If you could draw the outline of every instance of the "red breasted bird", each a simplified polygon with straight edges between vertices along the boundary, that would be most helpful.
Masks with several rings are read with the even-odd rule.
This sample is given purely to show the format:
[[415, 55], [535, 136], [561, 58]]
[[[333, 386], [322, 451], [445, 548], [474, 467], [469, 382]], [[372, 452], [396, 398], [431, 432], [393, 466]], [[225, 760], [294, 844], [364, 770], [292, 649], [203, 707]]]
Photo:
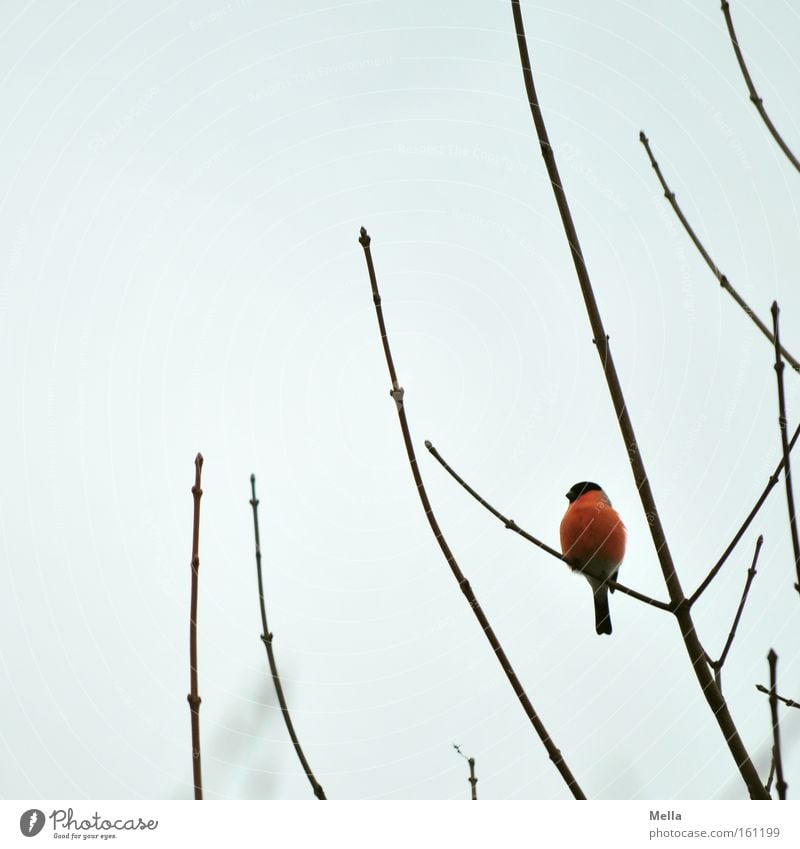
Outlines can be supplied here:
[[584, 574], [592, 587], [594, 600], [596, 634], [611, 634], [612, 630], [608, 602], [606, 579], [616, 580], [620, 564], [624, 557], [626, 541], [626, 529], [607, 496], [597, 483], [583, 481], [572, 486], [566, 496], [570, 503], [560, 525], [561, 552], [575, 564], [571, 567]]

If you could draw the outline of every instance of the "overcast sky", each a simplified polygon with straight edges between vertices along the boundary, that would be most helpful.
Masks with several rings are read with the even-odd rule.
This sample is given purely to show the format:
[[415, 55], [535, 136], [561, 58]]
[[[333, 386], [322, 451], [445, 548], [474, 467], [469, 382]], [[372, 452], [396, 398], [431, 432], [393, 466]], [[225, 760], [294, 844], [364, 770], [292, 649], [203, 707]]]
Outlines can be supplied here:
[[[673, 617], [616, 593], [611, 600], [614, 634], [595, 635], [589, 584], [506, 529], [454, 484], [423, 449], [426, 438], [496, 507], [554, 546], [570, 485], [585, 478], [601, 482], [628, 526], [629, 545], [620, 580], [659, 599], [667, 596], [604, 380], [526, 102], [509, 2], [81, 2], [50, 4], [5, 0], [0, 13], [0, 226], [2, 410], [0, 437], [0, 796], [15, 798], [191, 798], [188, 644], [193, 465], [198, 450], [205, 456], [200, 543], [199, 665], [204, 783], [208, 798], [312, 798], [276, 706], [260, 638], [248, 476], [257, 474], [269, 623], [298, 734], [329, 799], [466, 798], [468, 769], [451, 744], [475, 757], [482, 799], [569, 798], [434, 542], [415, 493], [389, 389], [358, 229], [368, 227], [396, 363], [421, 468], [445, 534], [549, 732], [589, 798], [746, 798], [746, 790], [695, 679]], [[683, 587], [690, 593], [716, 560], [760, 493], [781, 454], [772, 348], [717, 284], [670, 211], [637, 137], [643, 128], [678, 199], [720, 267], [766, 322], [774, 297], [782, 304], [782, 340], [800, 357], [799, 176], [774, 143], [748, 99], [717, 2], [572, 2], [523, 6], [537, 86], [624, 390]], [[757, 577], [723, 676], [724, 690], [747, 747], [766, 778], [771, 740], [765, 655], [776, 648], [781, 692], [800, 701], [800, 611], [782, 481], [695, 613], [701, 639], [716, 657], [727, 635], [759, 532], [766, 535]], [[733, 2], [737, 32], [767, 109], [789, 143], [800, 151], [800, 17], [791, 3]], [[800, 787], [800, 711], [781, 711], [789, 796]], [[799, 376], [786, 371], [790, 427], [800, 416]]]

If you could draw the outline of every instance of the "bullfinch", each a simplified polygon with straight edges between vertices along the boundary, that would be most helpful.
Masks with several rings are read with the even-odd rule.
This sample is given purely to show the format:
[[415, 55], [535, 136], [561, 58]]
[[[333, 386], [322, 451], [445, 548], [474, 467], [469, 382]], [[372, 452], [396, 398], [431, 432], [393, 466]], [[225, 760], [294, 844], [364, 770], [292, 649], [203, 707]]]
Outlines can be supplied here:
[[[584, 573], [593, 589], [596, 634], [612, 634], [606, 580], [617, 580], [619, 567], [624, 557], [626, 542], [626, 529], [606, 494], [599, 485], [593, 482], [584, 481], [574, 484], [566, 494], [569, 505], [560, 525], [560, 537], [562, 553], [572, 561], [574, 570]], [[585, 570], [589, 570], [593, 575], [585, 574]]]

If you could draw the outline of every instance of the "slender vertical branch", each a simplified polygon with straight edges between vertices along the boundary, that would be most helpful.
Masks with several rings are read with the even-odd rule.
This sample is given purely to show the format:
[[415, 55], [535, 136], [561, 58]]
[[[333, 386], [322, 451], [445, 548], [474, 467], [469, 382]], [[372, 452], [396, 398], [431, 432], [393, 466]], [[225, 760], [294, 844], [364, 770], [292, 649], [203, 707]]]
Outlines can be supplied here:
[[770, 672], [770, 683], [769, 700], [773, 734], [773, 761], [775, 765], [776, 789], [780, 800], [785, 800], [787, 785], [784, 779], [783, 774], [779, 727], [777, 688], [777, 661], [778, 657], [774, 649], [769, 649], [768, 660]]
[[454, 744], [453, 745], [456, 750], [468, 763], [470, 774], [468, 779], [471, 786], [471, 800], [477, 800], [476, 786], [478, 781], [475, 771], [475, 758], [465, 756], [458, 745]]
[[526, 714], [555, 766], [576, 799], [586, 799], [584, 794], [536, 712], [493, 630], [468, 581], [462, 572], [439, 526], [426, 491], [416, 457], [404, 406], [404, 391], [398, 382], [385, 325], [379, 291], [370, 248], [371, 238], [362, 226], [359, 241], [364, 250], [380, 334], [392, 388], [390, 394], [395, 403], [407, 455], [419, 498], [432, 531], [459, 587], [467, 600]]
[[[664, 191], [665, 196], [690, 238], [721, 286], [740, 307], [767, 339], [774, 345], [774, 336], [730, 282], [726, 275], [721, 272], [702, 243], [677, 202], [675, 193], [670, 189], [652, 152], [647, 136], [641, 131], [639, 138], [646, 151], [652, 167]], [[800, 364], [786, 349], [782, 348], [783, 356], [795, 371], [800, 371]]]
[[[689, 598], [689, 604], [693, 605], [710, 584], [721, 569], [755, 517], [771, 491], [778, 482], [780, 473], [785, 466], [785, 455], [781, 459], [761, 494], [745, 520], [721, 556], [698, 587]], [[788, 445], [789, 454], [800, 436], [800, 423], [796, 429]]]
[[800, 162], [785, 142], [769, 117], [764, 107], [763, 102], [755, 87], [746, 64], [734, 29], [729, 2], [722, 0], [721, 6], [725, 19], [732, 45], [734, 49], [739, 66], [747, 86], [750, 98], [769, 131], [783, 152], [795, 168], [800, 172]]
[[631, 465], [634, 479], [649, 526], [666, 585], [689, 657], [701, 688], [752, 798], [766, 798], [767, 794], [736, 727], [725, 700], [708, 667], [705, 653], [697, 635], [689, 607], [677, 575], [616, 370], [562, 182], [560, 177], [535, 88], [519, 0], [511, 0], [512, 10], [526, 91], [541, 150], [559, 211], [592, 329], [596, 346]]
[[317, 780], [305, 756], [294, 728], [279, 675], [273, 649], [273, 634], [268, 629], [263, 586], [258, 508], [259, 501], [256, 496], [255, 485], [255, 475], [251, 474], [250, 479], [252, 496], [249, 502], [252, 506], [254, 525], [256, 565], [260, 611], [263, 629], [261, 640], [265, 646], [271, 675], [281, 710], [290, 738], [303, 769], [317, 799], [326, 800], [326, 796], [322, 787]]
[[760, 535], [757, 540], [751, 565], [747, 573], [744, 589], [730, 630], [719, 659], [715, 661], [709, 660], [710, 665], [714, 671], [717, 683], [720, 684], [720, 674], [734, 639], [752, 583], [756, 575], [756, 566], [757, 562], [763, 542], [763, 535]]
[[199, 559], [199, 532], [201, 488], [201, 472], [204, 458], [198, 453], [195, 459], [195, 481], [192, 491], [194, 505], [193, 514], [193, 524], [191, 570], [190, 635], [190, 691], [187, 698], [190, 706], [191, 720], [193, 777], [195, 800], [203, 800], [201, 764], [199, 713], [201, 699], [198, 693], [197, 626]]
[[784, 364], [782, 360], [779, 338], [779, 308], [777, 302], [773, 302], [772, 306], [773, 328], [775, 339], [775, 367], [777, 381], [779, 409], [779, 425], [785, 470], [784, 476], [789, 517], [789, 522], [795, 562], [795, 567], [797, 578], [795, 588], [800, 594], [800, 542], [798, 535], [792, 484], [787, 430], [788, 422], [786, 412], [785, 396], [783, 376]]
[[470, 770], [470, 776], [469, 780], [471, 785], [471, 800], [477, 800], [477, 795], [476, 790], [477, 780], [475, 772], [475, 760], [473, 756], [468, 759], [468, 763]]

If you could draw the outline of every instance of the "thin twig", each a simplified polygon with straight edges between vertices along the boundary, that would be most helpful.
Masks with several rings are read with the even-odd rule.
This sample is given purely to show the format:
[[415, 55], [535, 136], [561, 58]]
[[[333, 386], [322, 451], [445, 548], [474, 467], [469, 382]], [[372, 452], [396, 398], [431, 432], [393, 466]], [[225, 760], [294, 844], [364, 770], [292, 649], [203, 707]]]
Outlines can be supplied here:
[[[769, 341], [774, 344], [774, 336], [768, 327], [764, 324], [717, 266], [693, 229], [676, 200], [676, 195], [669, 187], [653, 154], [646, 136], [642, 130], [639, 137], [647, 153], [651, 164], [664, 191], [664, 194], [688, 235], [723, 289], [727, 292]], [[795, 371], [800, 371], [800, 363], [789, 352], [782, 348], [783, 355]]]
[[775, 761], [773, 756], [770, 762], [770, 769], [765, 787], [766, 791], [771, 795], [771, 788], [775, 773]]
[[552, 556], [568, 564], [568, 559], [561, 553], [522, 529], [512, 520], [507, 518], [474, 490], [443, 458], [430, 440], [426, 440], [424, 444], [427, 449], [437, 461], [461, 486], [487, 510], [503, 523], [505, 527], [517, 533]]
[[[766, 500], [769, 494], [780, 479], [779, 475], [785, 464], [785, 459], [782, 457], [764, 489], [748, 515], [721, 556], [698, 587], [689, 598], [689, 604], [693, 605], [710, 584], [718, 573], [744, 534]], [[799, 423], [788, 445], [789, 454], [800, 436], [800, 425]]]
[[724, 698], [709, 669], [674, 565], [616, 370], [590, 279], [535, 89], [519, 0], [511, 0], [513, 14], [525, 86], [538, 139], [558, 208], [584, 300], [596, 345], [637, 487], [666, 585], [689, 657], [701, 688], [752, 798], [767, 798], [765, 790], [737, 729]]
[[[786, 706], [795, 708], [800, 709], [800, 702], [795, 701], [791, 699], [786, 698], [776, 694], [776, 698], [780, 701]], [[756, 684], [756, 689], [765, 694], [770, 695], [770, 689], [760, 684]]]
[[455, 749], [468, 763], [470, 771], [469, 781], [471, 786], [471, 800], [477, 800], [476, 786], [478, 780], [475, 773], [475, 758], [471, 757], [467, 758], [463, 753], [457, 744], [453, 744]]
[[404, 406], [404, 391], [398, 382], [389, 344], [370, 247], [371, 238], [362, 226], [359, 240], [365, 255], [380, 334], [392, 386], [390, 394], [395, 403], [408, 459], [419, 497], [433, 534], [459, 586], [480, 624], [498, 660], [533, 727], [546, 749], [551, 760], [576, 799], [586, 799], [583, 792], [537, 714], [480, 605], [468, 581], [463, 574], [445, 539], [436, 519], [426, 491], [418, 465], [411, 437]]
[[470, 768], [470, 776], [469, 780], [471, 785], [471, 800], [477, 800], [477, 795], [476, 791], [477, 779], [475, 772], [475, 760], [473, 756], [468, 759], [468, 764]]
[[721, 6], [726, 22], [731, 41], [737, 58], [738, 63], [747, 86], [750, 97], [763, 121], [783, 152], [796, 169], [800, 172], [800, 163], [781, 136], [769, 117], [763, 105], [763, 101], [756, 90], [743, 57], [734, 28], [730, 10], [730, 4], [726, 0], [722, 0]]
[[190, 691], [187, 698], [190, 705], [192, 744], [192, 760], [195, 800], [203, 800], [199, 719], [199, 712], [201, 701], [198, 691], [197, 623], [199, 560], [199, 538], [200, 500], [203, 492], [201, 488], [201, 472], [204, 458], [198, 453], [195, 459], [195, 482], [192, 488], [193, 502], [193, 524], [191, 570], [190, 633]]
[[[474, 498], [485, 508], [503, 523], [505, 527], [542, 549], [555, 558], [575, 569], [570, 560], [561, 553], [524, 530], [513, 520], [506, 517], [481, 496], [447, 463], [430, 441], [426, 440], [425, 445], [428, 450], [446, 471]], [[643, 594], [615, 581], [609, 579], [605, 581], [609, 589], [617, 590], [649, 605], [671, 612], [673, 608], [670, 603], [657, 600]], [[594, 576], [589, 568], [576, 569], [583, 574], [587, 574], [602, 580], [600, 576]]]
[[779, 342], [779, 308], [776, 301], [772, 305], [773, 327], [775, 338], [775, 369], [777, 381], [779, 408], [779, 425], [785, 470], [784, 476], [789, 517], [789, 522], [795, 562], [797, 581], [795, 588], [800, 594], [800, 542], [798, 535], [792, 484], [787, 433], [788, 420], [787, 419], [783, 375], [784, 365], [781, 355], [781, 348]]
[[774, 649], [769, 649], [768, 660], [770, 671], [770, 683], [769, 698], [773, 735], [773, 759], [775, 764], [776, 780], [776, 788], [780, 800], [785, 800], [787, 786], [783, 776], [782, 758], [780, 742], [777, 689], [777, 661], [778, 657]]
[[736, 633], [750, 589], [752, 583], [756, 575], [756, 566], [757, 562], [763, 542], [763, 535], [760, 535], [757, 540], [751, 565], [747, 572], [746, 581], [740, 601], [729, 633], [723, 649], [718, 660], [709, 662], [714, 671], [719, 685], [719, 677]]
[[258, 507], [259, 501], [256, 496], [255, 485], [255, 475], [251, 474], [250, 478], [252, 495], [250, 502], [253, 512], [255, 543], [255, 551], [260, 609], [263, 630], [261, 639], [266, 649], [270, 671], [286, 727], [299, 760], [317, 799], [326, 800], [326, 796], [322, 787], [315, 777], [301, 747], [293, 725], [279, 675], [273, 649], [273, 633], [268, 629], [265, 605], [262, 574], [260, 538], [258, 515]]

